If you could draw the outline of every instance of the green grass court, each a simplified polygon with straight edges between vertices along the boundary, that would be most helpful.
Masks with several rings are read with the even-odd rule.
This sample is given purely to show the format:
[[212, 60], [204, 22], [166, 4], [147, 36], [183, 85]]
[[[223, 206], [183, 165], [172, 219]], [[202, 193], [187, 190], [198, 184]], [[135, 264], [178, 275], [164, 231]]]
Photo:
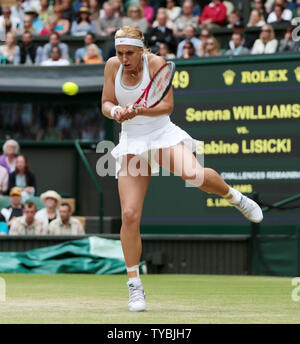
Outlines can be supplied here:
[[244, 323], [259, 324], [300, 323], [300, 302], [293, 301], [291, 297], [293, 288], [291, 278], [242, 276], [190, 275], [144, 275], [142, 278], [147, 296], [148, 311], [143, 313], [130, 313], [127, 308], [128, 292], [126, 285], [127, 279], [125, 275], [92, 275], [68, 274], [46, 275], [24, 274], [0, 274], [6, 283], [6, 302], [0, 302], [0, 324], [6, 324], [34, 323], [53, 324], [57, 323], [70, 324], [104, 323], [119, 324], [142, 323], [147, 324], [156, 323], [160, 324], [179, 323], [214, 324], [218, 323], [227, 324]]

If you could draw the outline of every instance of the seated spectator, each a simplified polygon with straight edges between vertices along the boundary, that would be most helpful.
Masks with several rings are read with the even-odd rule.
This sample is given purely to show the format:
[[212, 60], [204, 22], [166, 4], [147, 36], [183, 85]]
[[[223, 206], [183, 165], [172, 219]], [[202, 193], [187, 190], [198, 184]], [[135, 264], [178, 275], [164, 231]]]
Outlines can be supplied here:
[[59, 213], [58, 208], [61, 202], [61, 197], [57, 192], [52, 190], [49, 190], [40, 195], [40, 199], [41, 199], [45, 206], [46, 207], [41, 209], [36, 213], [35, 218], [43, 222], [44, 226], [48, 229], [49, 224], [54, 220], [58, 218], [59, 219], [60, 218], [60, 214]]
[[148, 1], [146, 0], [139, 0], [139, 4], [141, 7], [143, 12], [143, 16], [147, 21], [150, 27], [151, 27], [154, 17], [154, 9], [150, 6], [148, 6]]
[[9, 233], [9, 235], [44, 235], [48, 234], [47, 229], [44, 225], [43, 222], [35, 218], [36, 210], [37, 212], [36, 205], [34, 202], [26, 202], [24, 206], [24, 215], [15, 219], [12, 223]]
[[[161, 14], [166, 17], [166, 22], [165, 26], [173, 31], [174, 27], [174, 23], [169, 19], [168, 18], [167, 9], [162, 7], [157, 10], [156, 18], [152, 25], [152, 29], [153, 28], [157, 28], [159, 26], [158, 19], [158, 18]], [[147, 30], [151, 29], [151, 26], [150, 28]]]
[[29, 9], [33, 8], [37, 11], [39, 11], [41, 8], [40, 0], [24, 0], [23, 3], [23, 7], [26, 12]]
[[21, 23], [24, 19], [25, 13], [23, 6], [23, 0], [16, 0], [15, 5], [11, 6], [11, 14], [13, 17], [17, 17], [20, 21]]
[[90, 11], [87, 7], [81, 7], [78, 12], [77, 14], [78, 16], [77, 20], [73, 21], [71, 28], [71, 35], [76, 36], [84, 36], [89, 32], [95, 33], [95, 30], [94, 23], [89, 19]]
[[40, 0], [41, 8], [38, 14], [38, 18], [43, 21], [44, 25], [48, 22], [48, 19], [54, 15], [54, 11], [53, 6], [49, 4], [51, 2], [48, 0]]
[[212, 37], [208, 38], [206, 44], [204, 53], [204, 57], [221, 56], [221, 53], [219, 44], [217, 40], [214, 36], [210, 36]]
[[226, 51], [225, 55], [228, 56], [235, 56], [246, 55], [250, 54], [250, 50], [243, 46], [243, 40], [244, 42], [243, 35], [240, 33], [233, 33], [232, 35], [232, 39], [229, 44], [230, 45], [230, 49]]
[[198, 58], [198, 57], [195, 52], [195, 47], [192, 42], [188, 41], [185, 41], [183, 48], [183, 50], [181, 58], [186, 59]]
[[[120, 17], [121, 18], [125, 16], [125, 13], [123, 4], [122, 0], [110, 0], [111, 5], [112, 4], [114, 12], [114, 16], [116, 17]], [[90, 0], [90, 8], [91, 6], [91, 2], [96, 1], [94, 0]]]
[[268, 15], [265, 7], [264, 0], [254, 0], [252, 3], [252, 5], [253, 9], [258, 10], [261, 15], [263, 16], [264, 20], [266, 20]]
[[254, 41], [254, 40], [251, 35], [248, 36], [246, 31], [245, 33], [245, 24], [244, 26], [243, 22], [236, 22], [234, 26], [233, 31], [234, 33], [238, 33], [242, 34], [244, 38], [243, 41], [243, 46], [249, 49], [249, 50], [253, 47]]
[[86, 233], [85, 232], [80, 221], [72, 216], [72, 212], [71, 207], [68, 203], [63, 203], [59, 206], [59, 210], [60, 218], [53, 220], [49, 225], [49, 234], [52, 235], [83, 235]]
[[144, 33], [146, 33], [148, 29], [149, 25], [147, 21], [143, 16], [142, 8], [137, 4], [136, 5], [132, 5], [128, 8], [128, 12], [127, 14], [128, 16], [123, 18], [123, 26], [129, 26], [134, 27], [140, 30]]
[[[60, 0], [60, 4], [62, 8], [63, 12], [63, 19], [67, 19], [68, 20], [70, 24], [76, 19], [76, 14], [78, 12], [73, 9], [73, 0]], [[88, 2], [87, 0], [85, 5], [83, 1], [82, 5], [79, 7], [88, 7]]]
[[225, 23], [227, 10], [224, 4], [219, 0], [212, 0], [209, 4], [205, 6], [203, 11], [200, 17], [200, 21], [201, 27], [205, 27], [210, 29], [213, 28], [220, 27], [224, 26]]
[[97, 0], [89, 0], [90, 17], [92, 21], [98, 20], [100, 15], [100, 11], [101, 7], [99, 1]]
[[203, 57], [204, 56], [206, 47], [207, 41], [212, 36], [211, 32], [207, 29], [202, 29], [201, 32], [200, 36], [201, 42], [200, 46], [198, 48], [197, 54], [199, 57]]
[[171, 52], [170, 48], [167, 43], [163, 42], [162, 42], [160, 43], [159, 44], [159, 48], [157, 54], [168, 60], [170, 59], [174, 59], [176, 58], [175, 54]]
[[297, 6], [293, 13], [293, 19], [291, 20], [291, 24], [295, 26], [298, 26], [299, 24], [299, 19], [298, 19], [300, 16], [300, 0], [297, 0]]
[[26, 31], [22, 34], [22, 38], [20, 43], [19, 44], [19, 48], [16, 52], [14, 60], [14, 64], [17, 65], [21, 64], [28, 65], [38, 65], [40, 62], [42, 58], [43, 48], [38, 46], [38, 45], [33, 42], [33, 36], [31, 32], [30, 31]]
[[7, 224], [3, 215], [1, 213], [0, 215], [0, 235], [7, 235], [9, 231], [9, 228]]
[[189, 1], [184, 1], [183, 6], [183, 13], [181, 16], [177, 18], [174, 24], [173, 34], [175, 37], [179, 37], [184, 38], [184, 29], [186, 25], [193, 25], [197, 32], [198, 26], [198, 17], [193, 15], [193, 4]]
[[[268, 18], [268, 23], [274, 25], [283, 24], [287, 24], [291, 22], [283, 18], [283, 13], [284, 9], [281, 5], [277, 4], [274, 6], [274, 10], [270, 15]], [[274, 12], [275, 16], [274, 18], [270, 19], [269, 18], [273, 12]]]
[[167, 15], [169, 20], [170, 20], [174, 23], [179, 16], [180, 16], [181, 12], [181, 7], [179, 6], [177, 6], [176, 0], [166, 0]]
[[8, 20], [11, 24], [11, 30], [16, 33], [17, 33], [19, 29], [18, 29], [21, 23], [21, 20], [17, 17], [12, 15], [10, 7], [3, 7], [2, 10], [2, 15], [0, 15], [0, 33], [6, 33], [6, 23]]
[[[96, 42], [96, 39], [94, 34], [92, 33], [87, 33], [84, 39], [85, 46], [81, 48], [78, 48], [75, 52], [75, 62], [76, 64], [83, 63], [83, 59], [86, 55], [87, 51], [87, 46], [91, 44]], [[102, 49], [98, 48], [99, 53], [103, 60], [103, 56]]]
[[67, 60], [63, 58], [61, 58], [61, 52], [59, 47], [57, 46], [53, 46], [51, 49], [50, 58], [41, 62], [40, 66], [66, 66], [70, 65], [70, 62]]
[[9, 180], [8, 185], [9, 191], [15, 186], [19, 187], [22, 191], [22, 201], [26, 201], [29, 197], [34, 196], [36, 189], [36, 179], [34, 173], [30, 169], [28, 162], [27, 157], [23, 155], [19, 155], [16, 160], [16, 164], [15, 171], [9, 174]]
[[180, 42], [177, 47], [177, 58], [182, 58], [183, 56], [184, 47], [186, 42], [190, 42], [194, 45], [195, 51], [195, 55], [198, 56], [198, 54], [199, 48], [201, 44], [201, 40], [196, 37], [195, 34], [195, 29], [193, 25], [187, 25], [184, 29], [184, 33], [185, 39]]
[[50, 58], [51, 51], [52, 47], [57, 46], [59, 47], [61, 54], [61, 58], [64, 59], [69, 60], [69, 50], [67, 45], [60, 40], [60, 36], [56, 31], [49, 36], [49, 43], [48, 43], [43, 47], [42, 60], [43, 61], [44, 61]]
[[[24, 20], [21, 24], [19, 28], [21, 32], [27, 31], [31, 31], [33, 34], [37, 34], [38, 35], [42, 29], [44, 25], [44, 21], [43, 20], [38, 18], [38, 12], [35, 8], [31, 8], [27, 10], [26, 9], [25, 14]], [[30, 21], [31, 19], [31, 23]]]
[[279, 44], [279, 48], [278, 51], [281, 52], [292, 52], [296, 51], [297, 46], [297, 42], [294, 41], [292, 35], [293, 30], [293, 26], [288, 26], [285, 33], [284, 38], [280, 40]]
[[167, 10], [163, 9], [162, 10], [158, 12], [156, 19], [157, 19], [157, 27], [153, 27], [148, 29], [147, 36], [148, 45], [152, 52], [157, 52], [159, 47], [159, 42], [163, 42], [167, 43], [171, 48], [174, 43], [174, 39], [173, 32], [170, 28], [167, 27], [167, 16], [166, 11]]
[[104, 62], [102, 57], [99, 52], [99, 47], [98, 49], [97, 45], [92, 43], [93, 44], [88, 45], [86, 54], [83, 59], [83, 62], [86, 64], [100, 64]]
[[15, 169], [16, 163], [16, 159], [19, 153], [20, 149], [18, 142], [12, 139], [8, 139], [4, 144], [2, 148], [3, 149], [3, 153], [0, 157], [0, 165], [7, 169], [8, 174], [14, 171]]
[[14, 33], [10, 32], [9, 31], [6, 35], [6, 44], [0, 46], [0, 55], [4, 56], [6, 60], [6, 64], [13, 64], [16, 53], [19, 48], [16, 43], [16, 36]]
[[7, 193], [8, 187], [8, 174], [7, 169], [0, 165], [0, 195], [3, 195]]
[[1, 210], [1, 214], [4, 218], [8, 226], [10, 227], [13, 220], [17, 217], [19, 217], [23, 215], [23, 206], [21, 202], [22, 200], [22, 191], [19, 187], [15, 187], [11, 189], [9, 194], [10, 198], [11, 204], [9, 207], [3, 208]]
[[64, 8], [60, 5], [56, 5], [58, 6], [54, 6], [54, 13], [57, 19], [57, 24], [55, 28], [55, 31], [61, 36], [68, 34], [70, 30], [70, 21], [67, 19], [63, 18], [64, 12]]
[[42, 36], [50, 36], [54, 31], [55, 33], [55, 28], [57, 24], [57, 20], [55, 16], [49, 16], [47, 22], [43, 28], [40, 32], [39, 35]]
[[272, 54], [276, 52], [278, 46], [278, 42], [276, 38], [275, 37], [274, 30], [272, 26], [268, 24], [267, 24], [262, 27], [261, 32], [259, 38], [255, 42], [252, 49], [251, 54]]
[[103, 5], [103, 9], [105, 14], [105, 18], [100, 18], [97, 20], [93, 21], [95, 27], [95, 31], [97, 35], [102, 36], [109, 36], [114, 34], [122, 25], [122, 19], [119, 17], [115, 17], [114, 12], [114, 8], [110, 2], [106, 1]]
[[266, 24], [263, 14], [258, 10], [257, 9], [253, 9], [250, 14], [249, 21], [247, 25], [247, 27], [261, 27]]
[[232, 28], [230, 29], [234, 28], [235, 23], [240, 21], [241, 19], [239, 14], [238, 11], [234, 11], [230, 13], [227, 17], [228, 25], [227, 23], [227, 28]]
[[[293, 16], [293, 14], [291, 10], [287, 8], [286, 0], [275, 0], [274, 5], [273, 11], [268, 15], [267, 22], [269, 24], [273, 23], [278, 22], [278, 17], [280, 14], [280, 19], [285, 21], [290, 22]], [[278, 7], [275, 12], [275, 8], [278, 6], [280, 6], [282, 10], [282, 12]]]

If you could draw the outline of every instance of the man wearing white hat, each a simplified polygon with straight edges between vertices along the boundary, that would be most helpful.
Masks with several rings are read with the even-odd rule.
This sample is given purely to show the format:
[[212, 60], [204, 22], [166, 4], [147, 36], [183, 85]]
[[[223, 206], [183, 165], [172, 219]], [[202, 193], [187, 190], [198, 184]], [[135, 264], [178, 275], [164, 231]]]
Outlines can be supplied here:
[[40, 195], [40, 199], [41, 199], [45, 206], [46, 207], [41, 209], [36, 213], [35, 218], [41, 220], [48, 229], [50, 222], [56, 219], [60, 219], [60, 216], [58, 208], [60, 203], [61, 203], [61, 197], [56, 191], [52, 190], [48, 190]]

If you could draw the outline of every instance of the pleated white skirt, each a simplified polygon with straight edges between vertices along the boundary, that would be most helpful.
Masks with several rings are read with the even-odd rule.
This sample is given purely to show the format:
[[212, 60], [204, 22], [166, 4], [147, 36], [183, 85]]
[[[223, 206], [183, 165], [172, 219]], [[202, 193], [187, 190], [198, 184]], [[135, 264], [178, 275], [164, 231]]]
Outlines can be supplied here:
[[122, 162], [122, 158], [128, 154], [137, 155], [145, 159], [151, 167], [151, 174], [159, 173], [159, 164], [154, 158], [157, 150], [174, 146], [182, 142], [193, 152], [200, 146], [200, 141], [193, 139], [189, 134], [173, 123], [171, 121], [169, 115], [164, 115], [155, 118], [155, 120], [146, 122], [145, 124], [131, 124], [130, 120], [122, 123], [122, 129], [119, 143], [111, 152], [112, 156], [116, 159], [116, 178], [118, 178], [118, 173], [121, 167]]

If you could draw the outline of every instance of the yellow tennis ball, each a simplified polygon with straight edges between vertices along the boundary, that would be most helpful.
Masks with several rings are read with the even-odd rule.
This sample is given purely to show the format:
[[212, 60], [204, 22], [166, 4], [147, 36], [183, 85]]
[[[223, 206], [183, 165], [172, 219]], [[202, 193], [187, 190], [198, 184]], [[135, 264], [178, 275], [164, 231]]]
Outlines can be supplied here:
[[78, 85], [76, 83], [72, 82], [65, 82], [62, 87], [63, 92], [68, 95], [71, 96], [76, 95], [78, 93], [79, 89]]

